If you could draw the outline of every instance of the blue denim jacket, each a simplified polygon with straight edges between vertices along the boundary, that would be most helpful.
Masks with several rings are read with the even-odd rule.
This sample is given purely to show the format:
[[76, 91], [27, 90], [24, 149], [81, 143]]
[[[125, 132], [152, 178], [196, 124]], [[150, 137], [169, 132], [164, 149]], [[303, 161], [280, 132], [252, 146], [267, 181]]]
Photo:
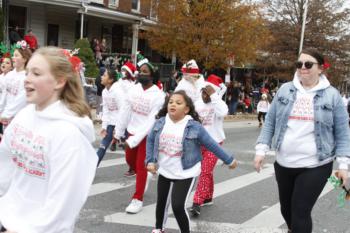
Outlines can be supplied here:
[[[231, 164], [235, 157], [229, 155], [223, 150], [219, 144], [215, 142], [199, 122], [193, 120], [189, 120], [184, 130], [182, 142], [183, 147], [181, 160], [182, 164], [184, 170], [193, 167], [197, 163], [202, 160], [201, 149], [201, 145], [205, 146], [208, 150], [212, 152], [226, 164]], [[157, 163], [158, 159], [159, 151], [159, 138], [164, 126], [165, 122], [165, 116], [156, 121], [152, 129], [147, 137], [146, 154], [146, 164], [151, 163]]]
[[[349, 118], [339, 93], [334, 87], [330, 86], [328, 87], [317, 91], [314, 97], [314, 113], [315, 135], [317, 151], [317, 155], [320, 161], [335, 156], [350, 156], [350, 147]], [[291, 112], [296, 97], [297, 89], [291, 81], [282, 86], [275, 96], [265, 120], [264, 126], [258, 138], [257, 143], [265, 144], [277, 150], [279, 150], [287, 128], [288, 118]]]

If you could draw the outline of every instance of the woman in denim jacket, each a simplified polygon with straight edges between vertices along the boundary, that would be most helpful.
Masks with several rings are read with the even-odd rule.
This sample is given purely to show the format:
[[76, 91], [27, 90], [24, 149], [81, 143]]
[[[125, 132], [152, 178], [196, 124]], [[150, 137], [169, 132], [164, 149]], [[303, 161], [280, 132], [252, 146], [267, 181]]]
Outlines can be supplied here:
[[333, 161], [335, 156], [339, 165], [338, 178], [342, 179], [344, 186], [346, 182], [350, 151], [350, 138], [347, 113], [339, 93], [329, 82], [323, 72], [325, 68], [325, 62], [323, 56], [314, 50], [304, 50], [300, 55], [296, 64], [297, 69], [293, 81], [285, 84], [281, 87], [273, 101], [266, 118], [266, 121], [258, 138], [256, 148], [256, 154], [254, 162], [255, 169], [259, 172], [266, 153], [271, 145], [276, 151], [276, 161], [274, 165], [281, 206], [281, 213], [289, 228], [289, 232], [296, 233], [312, 233], [311, 211], [332, 172]]
[[176, 91], [167, 99], [163, 107], [157, 115], [158, 120], [156, 122], [147, 138], [146, 155], [146, 159], [147, 169], [154, 174], [157, 172], [157, 163], [159, 176], [157, 190], [156, 223], [156, 229], [151, 233], [160, 233], [164, 231], [167, 214], [167, 209], [169, 205], [169, 200], [168, 195], [171, 189], [171, 202], [174, 214], [179, 226], [181, 232], [186, 233], [190, 232], [190, 228], [189, 219], [185, 205], [193, 186], [195, 179], [201, 172], [201, 162], [202, 158], [201, 151], [201, 144], [211, 151], [228, 165], [230, 169], [234, 169], [237, 165], [237, 161], [223, 150], [214, 139], [212, 139], [200, 123], [198, 114], [195, 111], [193, 102], [184, 91]]

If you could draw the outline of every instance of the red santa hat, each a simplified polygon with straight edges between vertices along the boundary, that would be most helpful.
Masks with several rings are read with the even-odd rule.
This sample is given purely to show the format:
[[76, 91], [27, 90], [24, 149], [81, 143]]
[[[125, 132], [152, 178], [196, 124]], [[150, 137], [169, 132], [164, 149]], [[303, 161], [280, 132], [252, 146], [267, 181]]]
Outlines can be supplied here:
[[213, 74], [212, 74], [210, 75], [209, 75], [206, 81], [206, 85], [209, 85], [213, 87], [216, 92], [220, 90], [220, 84], [224, 83], [223, 82], [221, 78]]
[[193, 59], [189, 61], [183, 65], [181, 69], [182, 73], [191, 74], [199, 74], [200, 72], [199, 73], [199, 68], [195, 60], [194, 61]]
[[121, 67], [121, 70], [123, 70], [123, 69], [127, 71], [132, 77], [135, 77], [135, 73], [137, 70], [134, 64], [128, 61]]

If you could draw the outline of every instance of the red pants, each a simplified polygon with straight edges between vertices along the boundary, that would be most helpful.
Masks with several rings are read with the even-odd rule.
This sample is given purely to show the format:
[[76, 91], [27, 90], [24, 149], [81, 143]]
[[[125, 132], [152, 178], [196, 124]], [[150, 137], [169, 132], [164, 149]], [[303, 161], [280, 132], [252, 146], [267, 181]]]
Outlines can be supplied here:
[[130, 167], [132, 169], [136, 172], [136, 190], [133, 196], [133, 199], [137, 199], [141, 201], [143, 201], [143, 196], [145, 188], [147, 177], [147, 170], [145, 165], [146, 149], [146, 140], [147, 136], [140, 143], [140, 144], [134, 148], [130, 149], [130, 148], [125, 150], [126, 157], [126, 161], [127, 163]]
[[[214, 179], [213, 174], [218, 158], [211, 152], [204, 147], [202, 147], [202, 153], [203, 159], [201, 163], [201, 174], [200, 174], [195, 194], [192, 202], [200, 205], [203, 204], [204, 200], [207, 199], [211, 199], [213, 198], [214, 186]], [[222, 145], [222, 142], [219, 144]]]

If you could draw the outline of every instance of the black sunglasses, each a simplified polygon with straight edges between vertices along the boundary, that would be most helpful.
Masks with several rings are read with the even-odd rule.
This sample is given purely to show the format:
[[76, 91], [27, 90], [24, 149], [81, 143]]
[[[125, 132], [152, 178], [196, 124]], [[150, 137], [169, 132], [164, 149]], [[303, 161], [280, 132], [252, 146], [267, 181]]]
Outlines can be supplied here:
[[312, 68], [314, 64], [318, 64], [319, 63], [310, 62], [312, 61], [307, 61], [303, 63], [302, 61], [297, 61], [295, 64], [296, 68], [301, 69], [303, 66], [304, 65], [306, 69], [310, 69]]

